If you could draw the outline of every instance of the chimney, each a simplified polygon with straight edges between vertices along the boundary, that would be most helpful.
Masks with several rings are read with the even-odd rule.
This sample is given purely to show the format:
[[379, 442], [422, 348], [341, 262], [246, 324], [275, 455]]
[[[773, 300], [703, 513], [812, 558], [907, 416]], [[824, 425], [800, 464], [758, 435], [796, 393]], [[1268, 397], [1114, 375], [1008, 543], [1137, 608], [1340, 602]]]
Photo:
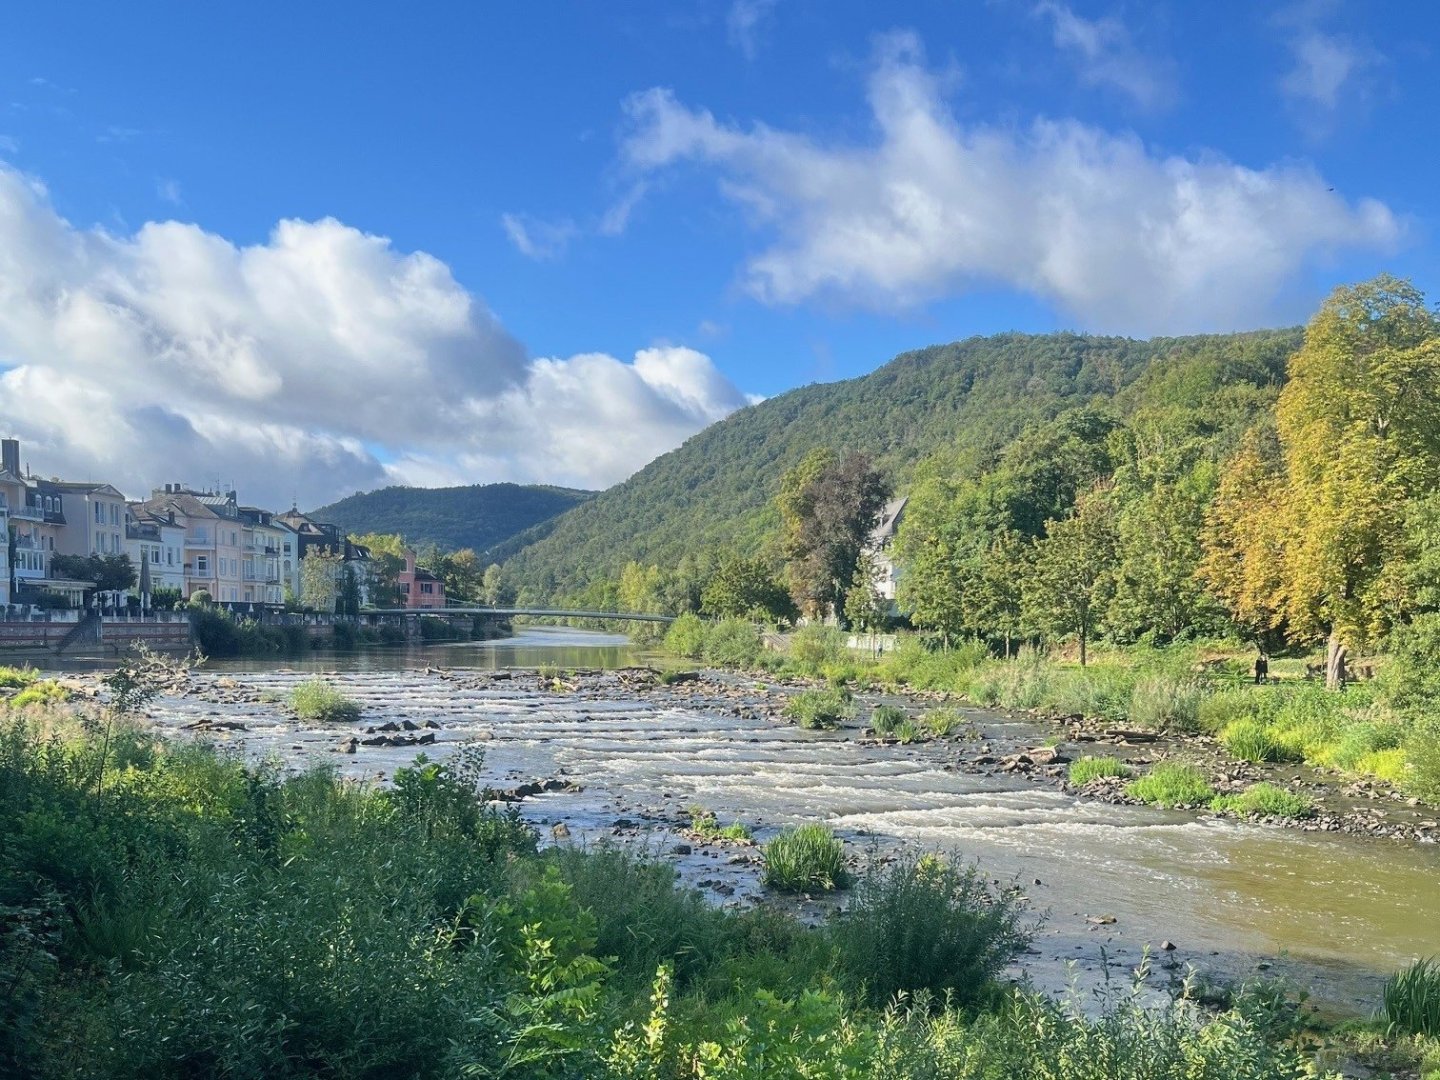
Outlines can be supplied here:
[[0, 470], [7, 471], [16, 476], [20, 476], [20, 444], [18, 440], [11, 438], [0, 440]]

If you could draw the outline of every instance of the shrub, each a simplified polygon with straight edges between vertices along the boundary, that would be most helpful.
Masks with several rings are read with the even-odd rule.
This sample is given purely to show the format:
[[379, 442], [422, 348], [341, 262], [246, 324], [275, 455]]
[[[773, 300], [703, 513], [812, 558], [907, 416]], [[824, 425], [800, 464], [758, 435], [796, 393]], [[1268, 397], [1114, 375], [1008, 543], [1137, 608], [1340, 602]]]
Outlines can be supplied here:
[[1402, 1034], [1420, 1035], [1432, 1038], [1440, 1037], [1440, 964], [1432, 958], [1420, 960], [1391, 976], [1384, 984], [1380, 1017], [1387, 1022], [1387, 1033], [1391, 1036]]
[[887, 868], [872, 861], [856, 883], [847, 911], [830, 930], [841, 969], [854, 989], [876, 1007], [884, 1006], [900, 992], [929, 991], [957, 1006], [971, 1007], [981, 1001], [1002, 969], [1028, 944], [1030, 933], [1021, 926], [1022, 907], [1014, 890], [992, 890], [986, 878], [972, 865], [961, 868], [933, 856], [906, 855]]
[[894, 731], [895, 738], [901, 743], [907, 745], [917, 742], [925, 741], [928, 735], [927, 731], [914, 720], [907, 717]]
[[1195, 678], [1165, 674], [1157, 674], [1140, 679], [1134, 686], [1129, 704], [1128, 719], [1133, 724], [1150, 729], [1192, 732], [1198, 730], [1200, 705], [1206, 694], [1204, 686]]
[[810, 624], [799, 629], [793, 634], [789, 643], [788, 655], [791, 661], [803, 670], [815, 673], [828, 664], [834, 664], [848, 659], [845, 635], [837, 628], [820, 624]]
[[831, 890], [844, 887], [848, 879], [844, 864], [843, 843], [828, 827], [818, 824], [807, 824], [785, 829], [765, 845], [763, 856], [764, 863], [763, 880], [766, 886], [785, 891]]
[[889, 735], [894, 733], [907, 718], [903, 709], [888, 705], [876, 706], [871, 715], [871, 727], [876, 735]]
[[706, 624], [699, 616], [692, 612], [684, 612], [670, 626], [664, 638], [664, 647], [667, 652], [687, 659], [698, 660], [704, 658], [707, 632]]
[[347, 697], [332, 685], [316, 677], [300, 684], [291, 692], [290, 703], [299, 718], [325, 723], [338, 722], [353, 722], [360, 719], [361, 711], [359, 703]]
[[1099, 757], [1085, 756], [1071, 763], [1068, 772], [1070, 782], [1080, 787], [1094, 779], [1104, 777], [1115, 777], [1124, 778], [1132, 775], [1132, 769], [1114, 757], [1105, 756]]
[[923, 725], [932, 734], [938, 737], [944, 737], [952, 734], [963, 727], [966, 723], [964, 715], [958, 709], [951, 707], [943, 707], [927, 711], [922, 718]]
[[0, 688], [24, 688], [35, 682], [39, 675], [32, 669], [0, 666]]
[[720, 666], [748, 668], [755, 666], [764, 648], [760, 633], [755, 624], [741, 618], [727, 618], [709, 628], [704, 640], [703, 653], [706, 662]]
[[9, 706], [17, 709], [35, 705], [48, 705], [63, 704], [71, 699], [71, 692], [53, 680], [41, 680], [33, 683], [9, 699]]
[[803, 691], [793, 696], [785, 708], [785, 715], [797, 721], [800, 727], [808, 729], [827, 729], [836, 727], [842, 720], [850, 718], [854, 712], [852, 697], [848, 691], [838, 688], [829, 688], [822, 690]]
[[1221, 732], [1220, 741], [1231, 753], [1242, 760], [1259, 763], [1301, 760], [1303, 756], [1280, 742], [1270, 730], [1255, 720], [1241, 720], [1232, 723]]
[[723, 839], [739, 841], [751, 839], [752, 834], [748, 827], [738, 820], [727, 826], [720, 825], [716, 814], [712, 811], [699, 806], [693, 806], [688, 809], [691, 816], [690, 830], [705, 840], [710, 841]]
[[1208, 804], [1215, 794], [1204, 774], [1194, 766], [1175, 762], [1161, 762], [1153, 767], [1149, 774], [1130, 782], [1126, 787], [1127, 794], [1144, 802], [1164, 807]]
[[1243, 815], [1254, 815], [1292, 818], [1305, 817], [1314, 813], [1314, 806], [1312, 801], [1271, 783], [1263, 782], [1252, 786], [1239, 795], [1217, 796], [1212, 802], [1212, 809]]
[[1406, 760], [1405, 770], [1399, 783], [1411, 794], [1433, 805], [1440, 805], [1440, 719], [1428, 717], [1419, 721], [1406, 738], [1404, 745]]

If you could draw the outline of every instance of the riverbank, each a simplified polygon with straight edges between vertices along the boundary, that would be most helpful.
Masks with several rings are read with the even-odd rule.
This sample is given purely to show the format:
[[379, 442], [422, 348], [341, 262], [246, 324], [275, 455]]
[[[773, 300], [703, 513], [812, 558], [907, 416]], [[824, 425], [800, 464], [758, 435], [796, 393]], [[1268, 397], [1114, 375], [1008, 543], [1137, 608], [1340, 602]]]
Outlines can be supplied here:
[[[389, 779], [421, 750], [439, 760], [472, 743], [487, 749], [486, 784], [500, 791], [532, 791], [515, 804], [536, 827], [568, 844], [620, 843], [660, 855], [719, 905], [746, 909], [773, 900], [759, 885], [757, 849], [699, 841], [690, 831], [692, 804], [713, 811], [723, 825], [739, 819], [762, 844], [787, 825], [821, 819], [843, 836], [853, 866], [915, 846], [977, 860], [993, 880], [1017, 883], [1048, 921], [1013, 973], [1060, 994], [1075, 976], [1088, 988], [1140, 965], [1148, 946], [1154, 958], [1149, 979], [1158, 991], [1193, 968], [1216, 984], [1283, 976], [1333, 1015], [1366, 1015], [1373, 1009], [1383, 975], [1434, 947], [1424, 929], [1440, 919], [1437, 847], [1300, 829], [1279, 830], [1215, 815], [1108, 803], [1068, 790], [1056, 764], [1006, 772], [1002, 760], [1042, 746], [1054, 731], [1034, 717], [967, 710], [966, 735], [907, 745], [866, 738], [864, 708], [839, 731], [801, 731], [781, 714], [795, 688], [721, 672], [667, 685], [648, 671], [457, 669], [431, 664], [429, 669], [328, 671], [361, 708], [360, 723], [342, 728], [298, 722], [283, 704], [290, 689], [321, 672], [316, 668], [196, 673], [188, 690], [156, 703], [151, 715], [159, 729], [234, 747], [253, 759], [276, 754], [293, 766], [326, 761], [351, 778]], [[785, 904], [810, 921], [821, 921], [848, 902], [845, 894], [822, 894]], [[903, 698], [917, 712], [943, 701], [937, 694]], [[862, 695], [865, 708], [895, 697]], [[1155, 746], [1118, 749], [1158, 755]]]

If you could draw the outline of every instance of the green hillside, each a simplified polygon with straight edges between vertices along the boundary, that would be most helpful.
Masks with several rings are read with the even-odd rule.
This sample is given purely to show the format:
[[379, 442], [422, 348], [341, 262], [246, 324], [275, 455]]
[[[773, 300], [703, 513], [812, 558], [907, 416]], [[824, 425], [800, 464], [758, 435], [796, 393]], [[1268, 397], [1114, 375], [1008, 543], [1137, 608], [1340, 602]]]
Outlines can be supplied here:
[[441, 488], [390, 487], [367, 493], [359, 493], [311, 512], [319, 520], [336, 523], [347, 533], [360, 534], [372, 532], [401, 534], [414, 546], [433, 544], [447, 551], [469, 548], [482, 553], [529, 529], [531, 536], [541, 536], [552, 519], [592, 497], [593, 493], [565, 488], [499, 483]]
[[1300, 342], [1299, 329], [1141, 341], [1115, 337], [1007, 334], [930, 347], [901, 355], [869, 375], [841, 382], [803, 387], [745, 409], [704, 430], [619, 485], [574, 508], [538, 534], [522, 535], [498, 549], [513, 583], [535, 598], [571, 592], [598, 578], [615, 578], [628, 560], [674, 566], [687, 553], [720, 546], [757, 546], [776, 529], [772, 500], [782, 474], [816, 445], [867, 451], [902, 490], [919, 460], [942, 450], [983, 458], [995, 456], [1029, 425], [1078, 406], [1111, 402], [1118, 411], [1161, 407], [1182, 398], [1203, 408], [1204, 395], [1235, 384], [1272, 389], [1282, 381], [1286, 360]]

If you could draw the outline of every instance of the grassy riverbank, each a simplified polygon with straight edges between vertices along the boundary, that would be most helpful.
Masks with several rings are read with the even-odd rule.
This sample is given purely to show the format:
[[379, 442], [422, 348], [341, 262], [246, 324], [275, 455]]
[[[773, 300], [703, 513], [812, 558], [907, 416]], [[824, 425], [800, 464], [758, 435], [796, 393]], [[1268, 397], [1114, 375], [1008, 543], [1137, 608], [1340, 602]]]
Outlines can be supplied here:
[[1376, 679], [1353, 683], [1338, 693], [1301, 677], [1303, 661], [1277, 662], [1276, 680], [1258, 687], [1248, 677], [1248, 656], [1238, 648], [1221, 643], [1097, 650], [1086, 666], [1025, 648], [1014, 659], [996, 659], [983, 645], [968, 642], [945, 650], [928, 648], [917, 636], [902, 635], [896, 651], [869, 658], [846, 648], [841, 633], [825, 627], [805, 628], [790, 637], [788, 654], [767, 651], [757, 630], [735, 619], [707, 625], [695, 618], [676, 622], [664, 645], [675, 656], [723, 666], [767, 669], [779, 675], [824, 679], [838, 686], [895, 687], [955, 694], [978, 706], [1037, 711], [1174, 734], [1214, 736], [1235, 759], [1254, 762], [1299, 762], [1381, 780], [1426, 802], [1440, 805], [1440, 708], [1428, 691], [1435, 676], [1403, 656], [1391, 658]]
[[722, 911], [677, 886], [670, 869], [610, 850], [537, 850], [535, 835], [513, 815], [485, 808], [474, 798], [482, 761], [472, 752], [398, 771], [390, 788], [344, 782], [323, 768], [292, 776], [199, 746], [166, 743], [107, 714], [0, 707], [0, 814], [9, 825], [0, 840], [0, 1072], [41, 1077], [221, 1076], [800, 1077], [1272, 1078], [1311, 1075], [1301, 1054], [1287, 1044], [1295, 1015], [1258, 990], [1241, 992], [1226, 1012], [1205, 1014], [1187, 1002], [1149, 1011], [1122, 994], [1089, 1015], [997, 983], [998, 970], [1024, 944], [1027, 915], [1013, 894], [994, 891], [983, 877], [929, 858], [868, 869], [854, 885], [851, 915], [816, 931], [771, 910]]

